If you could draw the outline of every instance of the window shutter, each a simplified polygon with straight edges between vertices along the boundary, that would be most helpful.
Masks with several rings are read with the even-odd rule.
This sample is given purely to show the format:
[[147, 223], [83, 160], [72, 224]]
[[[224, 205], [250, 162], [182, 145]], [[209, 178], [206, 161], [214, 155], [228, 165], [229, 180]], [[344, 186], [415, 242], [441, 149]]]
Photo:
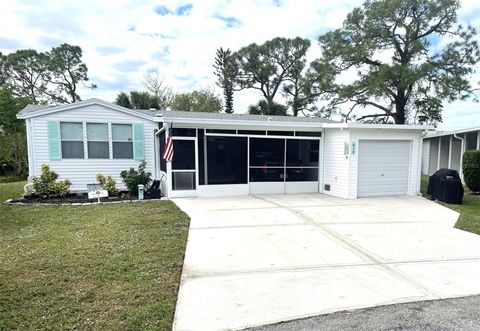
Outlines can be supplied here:
[[61, 160], [62, 158], [61, 147], [60, 126], [60, 122], [58, 121], [47, 121], [48, 141], [49, 160]]
[[134, 159], [140, 161], [144, 160], [144, 124], [142, 123], [134, 123], [132, 127], [133, 127], [133, 149]]

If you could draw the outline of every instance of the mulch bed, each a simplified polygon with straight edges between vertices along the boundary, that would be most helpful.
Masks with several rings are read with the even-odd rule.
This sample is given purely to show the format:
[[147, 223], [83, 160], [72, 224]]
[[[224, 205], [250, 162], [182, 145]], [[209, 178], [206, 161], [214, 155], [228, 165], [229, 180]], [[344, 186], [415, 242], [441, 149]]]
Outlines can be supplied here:
[[[84, 203], [89, 203], [98, 202], [98, 199], [89, 199], [86, 197], [79, 196], [81, 197], [69, 197], [49, 199], [43, 199], [38, 197], [32, 198], [28, 198], [13, 200], [10, 201], [10, 203], [39, 204], [43, 203], [54, 204], [61, 204]], [[106, 198], [101, 198], [100, 201], [103, 202], [107, 202], [122, 201], [122, 199], [118, 197], [110, 197]]]
[[[37, 196], [28, 197], [20, 199], [14, 199], [7, 202], [13, 204], [68, 204], [86, 204], [97, 203], [99, 199], [88, 199], [88, 196], [85, 194], [71, 194], [63, 198], [43, 199]], [[104, 203], [115, 202], [123, 202], [137, 201], [136, 196], [131, 199], [129, 198], [125, 199], [118, 196], [116, 197], [110, 197], [100, 198], [100, 202]], [[146, 196], [144, 200], [149, 200]]]

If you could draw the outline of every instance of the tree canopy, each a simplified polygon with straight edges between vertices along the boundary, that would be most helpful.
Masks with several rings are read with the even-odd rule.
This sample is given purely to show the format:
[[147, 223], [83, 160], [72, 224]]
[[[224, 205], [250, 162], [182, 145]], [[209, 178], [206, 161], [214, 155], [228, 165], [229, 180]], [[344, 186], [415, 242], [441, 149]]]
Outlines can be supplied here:
[[27, 98], [19, 98], [14, 96], [10, 88], [4, 85], [0, 87], [0, 167], [1, 165], [0, 174], [9, 173], [22, 178], [28, 174], [28, 166], [26, 138], [25, 122], [16, 118], [16, 114], [28, 104], [30, 100]]
[[274, 98], [282, 91], [288, 96], [293, 98], [290, 104], [295, 117], [301, 109], [307, 109], [313, 99], [306, 99], [302, 91], [308, 81], [301, 79], [304, 72], [307, 51], [310, 46], [310, 40], [298, 37], [293, 39], [278, 37], [259, 45], [255, 43], [245, 46], [235, 52], [226, 51], [221, 48], [217, 51], [214, 67], [218, 85], [223, 88], [226, 102], [227, 104], [233, 100], [233, 92], [248, 89], [252, 89], [260, 91], [266, 102], [267, 109], [274, 105]]
[[222, 102], [221, 98], [217, 95], [210, 89], [202, 89], [196, 91], [180, 93], [175, 94], [169, 106], [171, 110], [181, 111], [204, 112], [221, 112], [222, 108]]
[[[329, 103], [323, 110], [331, 111], [338, 109], [339, 105], [349, 105], [350, 109], [345, 115], [347, 119], [354, 118], [353, 113], [359, 108], [375, 109], [377, 111], [355, 118], [359, 120], [365, 120], [383, 123], [392, 121], [400, 125], [415, 117], [421, 122], [441, 121], [441, 113], [443, 102], [475, 96], [470, 77], [480, 58], [479, 48], [475, 40], [476, 32], [471, 26], [463, 27], [457, 23], [457, 11], [460, 5], [459, 0], [385, 0], [373, 1], [367, 0], [361, 8], [356, 8], [348, 15], [341, 28], [327, 33], [319, 38], [323, 57], [317, 60], [318, 68], [313, 73], [322, 84]], [[355, 77], [351, 83], [341, 83], [339, 78], [343, 76]], [[329, 73], [333, 71], [335, 80], [325, 81], [325, 71]]]
[[248, 113], [254, 115], [271, 115], [286, 116], [287, 114], [288, 107], [274, 101], [273, 100], [269, 106], [266, 100], [260, 100], [257, 104], [251, 105], [250, 105], [248, 109]]
[[16, 97], [28, 98], [31, 103], [70, 103], [81, 100], [78, 94], [78, 85], [81, 84], [88, 88], [96, 88], [95, 84], [85, 85], [88, 81], [88, 70], [86, 64], [82, 62], [82, 49], [78, 46], [73, 46], [65, 43], [57, 47], [53, 47], [50, 52], [41, 52], [31, 49], [25, 49], [4, 55], [0, 54], [0, 85], [4, 85], [8, 86]]
[[222, 108], [222, 100], [212, 89], [203, 89], [189, 92], [177, 93], [173, 93], [169, 88], [169, 98], [163, 99], [159, 96], [154, 94], [150, 91], [132, 91], [128, 93], [122, 92], [117, 95], [115, 103], [121, 106], [132, 109], [159, 109], [163, 110], [167, 109], [179, 111], [208, 112], [221, 112]]

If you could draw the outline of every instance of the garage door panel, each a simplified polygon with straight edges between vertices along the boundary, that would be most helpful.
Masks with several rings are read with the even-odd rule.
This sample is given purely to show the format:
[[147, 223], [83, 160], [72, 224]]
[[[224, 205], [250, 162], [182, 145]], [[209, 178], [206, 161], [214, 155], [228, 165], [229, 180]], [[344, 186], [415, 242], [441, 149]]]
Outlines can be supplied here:
[[384, 156], [383, 159], [383, 164], [397, 166], [401, 167], [402, 166], [408, 165], [408, 160], [405, 160], [404, 157], [400, 156]]
[[410, 141], [391, 141], [360, 140], [359, 149], [357, 187], [357, 197], [367, 196], [406, 195], [408, 190], [408, 183], [410, 159]]

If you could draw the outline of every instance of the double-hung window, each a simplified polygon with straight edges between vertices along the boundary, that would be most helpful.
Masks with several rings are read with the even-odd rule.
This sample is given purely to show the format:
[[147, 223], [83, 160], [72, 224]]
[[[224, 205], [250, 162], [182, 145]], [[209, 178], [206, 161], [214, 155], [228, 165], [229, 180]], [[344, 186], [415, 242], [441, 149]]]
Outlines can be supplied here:
[[87, 123], [87, 133], [88, 159], [109, 159], [109, 145], [108, 128], [108, 124], [104, 123]]
[[83, 127], [83, 123], [67, 122], [61, 122], [60, 125], [61, 142], [62, 158], [67, 159], [83, 159], [84, 157]]
[[112, 124], [112, 137], [113, 159], [133, 159], [133, 149], [132, 128], [132, 124]]

